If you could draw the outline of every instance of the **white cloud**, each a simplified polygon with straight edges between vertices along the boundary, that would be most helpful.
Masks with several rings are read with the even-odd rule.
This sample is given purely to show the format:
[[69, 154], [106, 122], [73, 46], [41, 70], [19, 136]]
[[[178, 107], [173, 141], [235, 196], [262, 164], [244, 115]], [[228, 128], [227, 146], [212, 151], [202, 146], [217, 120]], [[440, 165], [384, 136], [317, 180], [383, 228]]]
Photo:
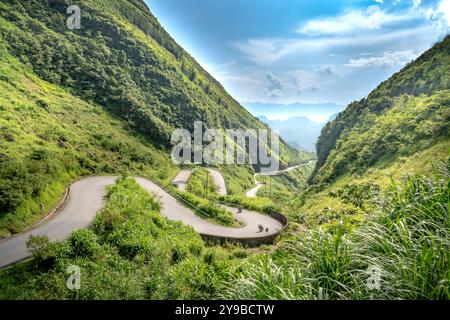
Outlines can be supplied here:
[[[238, 67], [215, 73], [231, 93], [240, 100], [292, 102], [300, 101], [307, 102], [318, 102], [333, 101], [345, 104], [352, 100], [359, 99], [369, 92], [382, 80], [389, 76], [393, 69], [397, 69], [417, 57], [418, 53], [422, 52], [449, 30], [450, 0], [421, 1], [417, 0], [392, 0], [388, 1], [375, 0], [371, 3], [379, 3], [384, 9], [376, 16], [364, 9], [358, 10], [347, 10], [334, 17], [325, 17], [309, 20], [299, 26], [294, 35], [282, 37], [244, 39], [233, 44], [240, 54]], [[372, 15], [372, 21], [379, 22], [369, 26], [368, 20]], [[372, 68], [369, 75], [365, 68]]]
[[325, 35], [350, 34], [358, 33], [362, 31], [373, 30], [377, 30], [384, 26], [386, 26], [416, 18], [417, 17], [410, 12], [400, 13], [395, 13], [395, 14], [382, 11], [378, 6], [371, 6], [365, 10], [351, 10], [337, 16], [311, 20], [296, 30], [298, 33], [310, 36]]
[[370, 34], [364, 34], [352, 36], [338, 37], [315, 38], [289, 39], [270, 38], [266, 39], [252, 39], [239, 43], [235, 44], [236, 48], [246, 55], [249, 60], [262, 65], [266, 65], [271, 64], [292, 55], [300, 55], [303, 53], [311, 54], [312, 51], [318, 51], [338, 47], [354, 48], [355, 47], [371, 47], [384, 44], [388, 42], [394, 42], [406, 39], [416, 38], [428, 34], [432, 34], [433, 30], [429, 25], [425, 27], [421, 27], [396, 31], [388, 33], [384, 33], [376, 35]]
[[[276, 38], [250, 39], [244, 42], [235, 43], [236, 48], [242, 52], [248, 59], [262, 65], [269, 65], [290, 56], [301, 57], [302, 53], [324, 50], [331, 48], [343, 49], [364, 48], [371, 50], [374, 46], [380, 46], [390, 43], [391, 46], [395, 47], [395, 42], [403, 42], [407, 39], [415, 39], [419, 41], [431, 37], [439, 38], [439, 36], [448, 32], [450, 25], [450, 0], [442, 0], [432, 5], [426, 5], [420, 0], [408, 0], [411, 5], [409, 9], [396, 12], [384, 11], [373, 5], [366, 10], [349, 10], [336, 16], [310, 20], [297, 29], [298, 37], [286, 38]], [[394, 48], [390, 50], [399, 50], [400, 48]]]
[[302, 95], [305, 93], [315, 92], [319, 90], [318, 88], [321, 84], [316, 75], [311, 72], [304, 70], [294, 70], [290, 72], [285, 76], [292, 78], [292, 92], [296, 92], [297, 95]]
[[420, 5], [422, 2], [419, 3], [417, 10], [442, 33], [447, 33], [449, 29], [450, 25], [450, 0], [440, 0], [437, 4], [430, 6]]
[[332, 67], [330, 66], [323, 66], [325, 67], [321, 67], [318, 71], [318, 73], [322, 78], [326, 78], [333, 77], [335, 76], [335, 72], [334, 72]]
[[438, 13], [440, 13], [444, 16], [447, 21], [448, 26], [450, 27], [450, 0], [442, 0], [439, 5], [438, 9]]
[[349, 67], [358, 68], [363, 68], [375, 66], [378, 67], [389, 68], [397, 66], [402, 66], [411, 61], [417, 57], [417, 53], [412, 50], [403, 50], [405, 51], [388, 52], [384, 52], [381, 56], [367, 57], [355, 59], [351, 59], [345, 66]]

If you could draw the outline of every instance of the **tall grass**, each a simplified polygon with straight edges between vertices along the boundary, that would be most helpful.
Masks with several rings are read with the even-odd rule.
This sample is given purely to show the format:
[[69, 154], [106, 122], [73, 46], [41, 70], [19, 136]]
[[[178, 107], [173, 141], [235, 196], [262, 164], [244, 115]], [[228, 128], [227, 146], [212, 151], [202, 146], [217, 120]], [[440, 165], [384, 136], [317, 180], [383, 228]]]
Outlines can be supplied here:
[[[448, 211], [450, 200], [450, 164], [441, 165], [439, 174], [432, 178], [422, 177], [410, 177], [400, 183], [392, 183], [388, 191], [376, 199], [379, 204], [371, 219], [363, 226], [351, 233], [346, 234], [341, 226], [330, 232], [319, 230], [311, 230], [300, 236], [294, 236], [272, 256], [263, 256], [252, 258], [243, 265], [240, 272], [224, 285], [224, 292], [220, 297], [238, 299], [446, 299], [450, 299], [450, 222]], [[370, 267], [380, 270], [380, 288], [372, 288], [367, 285], [370, 278], [368, 271]]]

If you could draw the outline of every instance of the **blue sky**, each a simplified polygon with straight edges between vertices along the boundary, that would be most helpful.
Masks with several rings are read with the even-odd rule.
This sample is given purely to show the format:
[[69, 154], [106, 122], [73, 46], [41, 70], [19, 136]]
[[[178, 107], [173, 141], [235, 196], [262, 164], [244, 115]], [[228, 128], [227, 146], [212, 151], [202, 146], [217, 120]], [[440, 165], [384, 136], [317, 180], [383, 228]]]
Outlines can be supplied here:
[[379, 84], [448, 33], [450, 25], [450, 0], [344, 0], [328, 1], [306, 0], [146, 0], [151, 10], [174, 39], [196, 58], [199, 63], [221, 82], [238, 101], [244, 102], [255, 101], [275, 103], [313, 103], [330, 102], [345, 105], [354, 100], [364, 97]]

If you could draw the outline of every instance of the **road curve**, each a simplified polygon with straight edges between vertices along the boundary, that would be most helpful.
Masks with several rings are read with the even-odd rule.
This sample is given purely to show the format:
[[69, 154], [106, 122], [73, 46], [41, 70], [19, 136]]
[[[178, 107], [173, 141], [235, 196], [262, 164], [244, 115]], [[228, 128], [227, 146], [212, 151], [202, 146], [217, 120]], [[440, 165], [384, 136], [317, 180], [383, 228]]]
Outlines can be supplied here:
[[[217, 188], [217, 194], [220, 196], [226, 196], [228, 193], [225, 181], [223, 175], [219, 171], [209, 168], [208, 170], [212, 178], [212, 181]], [[172, 184], [176, 186], [180, 191], [186, 191], [187, 184], [194, 170], [181, 170], [172, 181]]]
[[217, 193], [220, 196], [226, 196], [228, 193], [225, 181], [223, 175], [219, 171], [212, 169], [208, 169], [209, 172], [212, 178], [214, 185], [218, 188]]
[[256, 173], [255, 176], [255, 187], [254, 187], [246, 192], [246, 196], [250, 198], [254, 198], [256, 197], [258, 192], [260, 188], [264, 186], [264, 183], [261, 182], [257, 180], [256, 176], [258, 175]]
[[[118, 177], [91, 177], [79, 181], [73, 184], [70, 189], [70, 193], [66, 204], [55, 217], [44, 224], [32, 230], [10, 238], [0, 242], [0, 268], [11, 264], [29, 256], [26, 247], [26, 243], [30, 236], [46, 235], [51, 240], [63, 240], [75, 230], [89, 227], [97, 214], [103, 207], [105, 202], [106, 186], [114, 184]], [[245, 226], [241, 228], [228, 228], [217, 225], [202, 219], [189, 209], [180, 204], [177, 200], [153, 182], [142, 178], [134, 178], [144, 189], [160, 198], [162, 206], [161, 214], [170, 220], [179, 221], [191, 227], [200, 234], [221, 237], [245, 239], [262, 238], [268, 235], [274, 235], [284, 228], [282, 224], [269, 216], [246, 210], [238, 214], [236, 208], [226, 208]], [[260, 233], [258, 227], [259, 223], [268, 228], [269, 232]]]
[[192, 170], [181, 170], [172, 181], [172, 184], [176, 186], [179, 190], [184, 192], [186, 189], [187, 184], [193, 172]]
[[257, 193], [262, 186], [265, 184], [257, 180], [257, 176], [276, 176], [292, 171], [305, 165], [308, 165], [313, 163], [315, 161], [311, 160], [308, 163], [291, 167], [287, 168], [288, 169], [283, 170], [268, 172], [264, 172], [258, 173], [254, 175], [255, 182], [255, 186], [251, 189], [246, 192], [246, 196], [250, 198], [255, 198], [257, 195]]

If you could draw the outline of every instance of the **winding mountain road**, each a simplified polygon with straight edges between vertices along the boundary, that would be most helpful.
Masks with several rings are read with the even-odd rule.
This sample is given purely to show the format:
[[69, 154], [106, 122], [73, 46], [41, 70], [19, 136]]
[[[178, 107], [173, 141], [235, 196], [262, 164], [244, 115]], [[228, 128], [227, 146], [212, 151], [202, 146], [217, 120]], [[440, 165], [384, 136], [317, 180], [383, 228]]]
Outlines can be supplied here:
[[192, 170], [181, 170], [176, 176], [172, 182], [173, 185], [177, 186], [177, 187], [179, 190], [184, 192], [186, 189], [187, 184], [193, 172]]
[[[29, 253], [26, 247], [26, 243], [31, 235], [36, 236], [47, 235], [51, 241], [65, 239], [75, 230], [89, 227], [97, 214], [103, 207], [105, 203], [106, 187], [115, 183], [117, 177], [91, 177], [76, 182], [71, 186], [69, 196], [66, 204], [54, 218], [32, 230], [4, 240], [0, 242], [0, 268], [14, 263], [28, 257]], [[268, 216], [252, 211], [244, 210], [239, 214], [235, 208], [226, 208], [235, 215], [236, 219], [242, 223], [243, 228], [228, 228], [217, 225], [202, 219], [191, 210], [179, 203], [175, 198], [151, 181], [141, 178], [134, 178], [144, 189], [160, 198], [162, 205], [161, 214], [170, 220], [179, 221], [186, 225], [190, 226], [197, 232], [203, 235], [217, 236], [221, 237], [245, 239], [263, 238], [269, 235], [276, 235], [283, 227], [282, 223]], [[259, 232], [259, 224], [269, 228], [269, 232]]]
[[266, 172], [256, 173], [254, 176], [255, 182], [255, 186], [251, 189], [246, 192], [246, 196], [250, 198], [255, 198], [260, 188], [264, 186], [264, 183], [261, 182], [257, 180], [258, 175], [259, 176], [278, 176], [284, 173], [286, 173], [294, 170], [303, 166], [312, 164], [315, 161], [311, 160], [308, 163], [291, 167], [288, 168], [284, 170], [274, 171], [270, 172]]
[[217, 192], [220, 196], [226, 196], [228, 193], [225, 181], [223, 175], [219, 171], [212, 169], [208, 169], [209, 172], [213, 180], [213, 182], [218, 189]]
[[246, 192], [246, 196], [250, 198], [254, 198], [256, 197], [258, 192], [260, 188], [264, 186], [264, 183], [261, 182], [257, 180], [257, 175], [256, 173], [254, 177], [255, 181], [255, 187], [254, 187]]
[[[218, 171], [214, 169], [208, 168], [208, 170], [212, 178], [214, 184], [217, 188], [217, 194], [221, 196], [226, 196], [228, 193], [225, 181], [223, 175]], [[186, 191], [187, 184], [194, 170], [181, 170], [172, 181], [172, 184], [176, 186], [181, 191]]]

